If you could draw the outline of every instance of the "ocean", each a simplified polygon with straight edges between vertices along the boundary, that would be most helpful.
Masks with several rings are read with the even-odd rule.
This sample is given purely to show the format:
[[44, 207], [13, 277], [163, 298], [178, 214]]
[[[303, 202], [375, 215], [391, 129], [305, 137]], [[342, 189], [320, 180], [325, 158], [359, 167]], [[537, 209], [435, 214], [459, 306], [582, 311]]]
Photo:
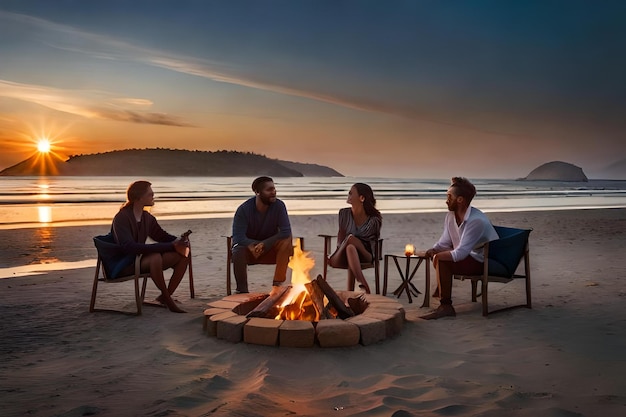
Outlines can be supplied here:
[[[71, 226], [85, 224], [108, 224], [124, 201], [126, 188], [136, 177], [0, 177], [0, 229]], [[377, 201], [377, 207], [384, 213], [436, 212], [446, 210], [445, 197], [450, 179], [434, 179], [323, 177], [276, 177], [275, 182], [279, 198], [285, 202], [291, 215], [307, 215], [335, 213], [346, 204], [348, 190], [354, 182], [366, 182], [373, 188]], [[626, 181], [592, 180], [585, 182], [569, 182], [472, 179], [479, 192], [472, 204], [485, 212], [606, 208], [626, 207]], [[239, 204], [253, 194], [250, 188], [252, 178], [242, 177], [147, 177], [153, 185], [156, 203], [151, 212], [161, 219], [231, 217]]]

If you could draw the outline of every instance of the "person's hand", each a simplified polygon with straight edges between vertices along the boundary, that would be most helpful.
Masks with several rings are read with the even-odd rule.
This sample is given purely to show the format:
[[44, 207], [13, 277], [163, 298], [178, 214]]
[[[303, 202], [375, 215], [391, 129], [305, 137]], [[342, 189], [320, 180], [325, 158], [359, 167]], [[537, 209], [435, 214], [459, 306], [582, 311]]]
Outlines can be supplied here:
[[435, 253], [434, 249], [430, 248], [432, 249], [429, 249], [425, 252], [426, 256], [432, 259]]
[[175, 250], [178, 253], [182, 256], [187, 257], [189, 253], [189, 243], [188, 239], [184, 239], [178, 238], [173, 242]]
[[262, 255], [262, 254], [264, 250], [264, 246], [263, 242], [257, 242], [259, 243], [254, 243], [249, 245], [248, 247], [255, 259]]

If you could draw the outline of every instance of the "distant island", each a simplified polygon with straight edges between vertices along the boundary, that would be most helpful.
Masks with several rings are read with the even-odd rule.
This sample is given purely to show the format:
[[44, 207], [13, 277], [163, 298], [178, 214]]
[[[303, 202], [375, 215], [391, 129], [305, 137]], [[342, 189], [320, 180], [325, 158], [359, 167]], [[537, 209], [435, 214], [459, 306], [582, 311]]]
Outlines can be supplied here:
[[534, 169], [524, 178], [521, 180], [547, 180], [556, 181], [579, 182], [586, 182], [589, 180], [581, 168], [572, 164], [560, 161], [553, 161], [544, 164]]
[[278, 160], [254, 153], [230, 151], [197, 151], [154, 148], [152, 149], [134, 149], [118, 150], [102, 153], [70, 156], [66, 161], [56, 160], [51, 156], [43, 158], [37, 155], [1, 171], [0, 176], [202, 176], [255, 176], [264, 175], [280, 177], [302, 177], [306, 176], [329, 177], [344, 177], [341, 173], [331, 168], [320, 165]]

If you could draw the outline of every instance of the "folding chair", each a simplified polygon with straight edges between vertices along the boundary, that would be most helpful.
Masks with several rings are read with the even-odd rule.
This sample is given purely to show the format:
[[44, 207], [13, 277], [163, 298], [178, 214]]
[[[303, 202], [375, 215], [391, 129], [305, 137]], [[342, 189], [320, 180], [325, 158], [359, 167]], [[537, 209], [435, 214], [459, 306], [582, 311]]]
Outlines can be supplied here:
[[[375, 290], [376, 294], [380, 294], [380, 262], [382, 259], [382, 253], [383, 239], [379, 237], [379, 239], [371, 241], [374, 253], [373, 252], [372, 262], [365, 263], [361, 263], [361, 269], [367, 269], [374, 268], [375, 282]], [[329, 265], [328, 258], [333, 253], [332, 244], [333, 238], [336, 238], [336, 235], [321, 234], [317, 236], [324, 237], [324, 253], [323, 257], [324, 261], [323, 268], [323, 277], [325, 281], [326, 279]], [[348, 271], [348, 290], [354, 290], [355, 279], [349, 270]], [[339, 269], [349, 269], [346, 267], [341, 267]]]
[[[484, 254], [485, 258], [483, 274], [479, 275], [455, 275], [454, 279], [471, 280], [472, 288], [472, 301], [477, 302], [477, 296], [481, 295], [482, 305], [482, 313], [485, 317], [489, 314], [521, 307], [532, 308], [531, 295], [531, 284], [529, 254], [529, 236], [532, 229], [521, 229], [498, 226], [494, 226], [499, 237], [498, 239], [487, 243], [484, 247]], [[526, 298], [525, 304], [514, 305], [489, 311], [488, 304], [488, 282], [494, 282], [507, 283], [520, 278], [525, 280]], [[516, 274], [519, 265], [524, 259], [524, 274]], [[481, 280], [481, 294], [477, 293], [477, 282]]]
[[[110, 309], [99, 309], [95, 308], [96, 297], [99, 282], [113, 283], [117, 283], [134, 280], [134, 287], [136, 307], [135, 315], [142, 315], [142, 306], [145, 295], [147, 280], [150, 276], [150, 273], [141, 273], [140, 268], [141, 255], [124, 255], [111, 234], [107, 235], [97, 236], [93, 238], [98, 254], [97, 264], [95, 272], [89, 311], [91, 312], [100, 311], [118, 311]], [[134, 257], [134, 263], [135, 271], [133, 275], [116, 277], [125, 263], [113, 264], [109, 261], [115, 257], [119, 259], [120, 255], [126, 256], [128, 262]], [[195, 297], [193, 281], [192, 255], [190, 250], [188, 270], [190, 291], [191, 298]], [[139, 279], [144, 279], [140, 291], [139, 288]]]
[[[221, 236], [226, 238], [227, 259], [226, 278], [226, 289], [227, 295], [231, 295], [232, 291], [231, 281], [232, 249], [232, 236]], [[302, 237], [295, 238], [300, 241], [300, 248], [304, 251], [304, 238]], [[262, 262], [257, 264], [263, 264]]]

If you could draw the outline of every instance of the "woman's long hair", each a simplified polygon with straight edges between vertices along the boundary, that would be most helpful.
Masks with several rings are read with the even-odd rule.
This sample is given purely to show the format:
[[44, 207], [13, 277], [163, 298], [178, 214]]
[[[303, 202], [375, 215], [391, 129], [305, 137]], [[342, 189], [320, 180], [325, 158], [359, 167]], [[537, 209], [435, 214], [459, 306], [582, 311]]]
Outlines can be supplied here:
[[376, 207], [376, 200], [373, 191], [370, 186], [364, 183], [355, 183], [353, 186], [355, 187], [359, 196], [363, 196], [364, 198], [363, 206], [365, 211], [368, 216], [376, 217], [382, 220], [382, 216], [380, 212]]
[[127, 197], [127, 201], [121, 206], [121, 209], [131, 206], [137, 201], [143, 197], [151, 185], [151, 183], [147, 181], [139, 180], [141, 181], [136, 181], [130, 184], [128, 188], [126, 193]]

